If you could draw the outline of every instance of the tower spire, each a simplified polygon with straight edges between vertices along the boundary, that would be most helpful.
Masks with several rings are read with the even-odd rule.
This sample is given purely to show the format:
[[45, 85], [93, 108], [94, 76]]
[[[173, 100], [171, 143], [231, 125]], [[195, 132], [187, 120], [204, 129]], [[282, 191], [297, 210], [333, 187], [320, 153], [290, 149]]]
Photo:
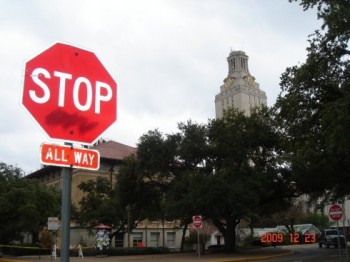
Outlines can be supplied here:
[[220, 88], [220, 93], [215, 96], [215, 101], [216, 117], [219, 118], [223, 117], [225, 111], [232, 107], [244, 112], [245, 114], [250, 115], [251, 110], [262, 105], [266, 105], [267, 101], [265, 92], [259, 89], [259, 84], [255, 82], [255, 78], [250, 74], [248, 64], [248, 56], [242, 51], [232, 51], [232, 48], [228, 57], [227, 56], [228, 70], [228, 74]]
[[228, 57], [227, 56], [228, 68], [228, 75], [230, 76], [237, 77], [241, 76], [241, 77], [245, 76], [249, 74], [248, 61], [248, 56], [242, 51], [231, 51]]

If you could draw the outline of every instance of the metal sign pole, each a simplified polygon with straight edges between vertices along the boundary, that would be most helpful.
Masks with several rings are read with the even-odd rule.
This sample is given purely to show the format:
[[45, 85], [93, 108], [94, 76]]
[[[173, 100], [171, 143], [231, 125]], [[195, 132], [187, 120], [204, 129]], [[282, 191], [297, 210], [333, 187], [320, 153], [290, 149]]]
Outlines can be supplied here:
[[349, 261], [348, 251], [347, 242], [347, 231], [345, 225], [346, 216], [346, 212], [344, 203], [344, 201], [342, 205], [343, 211], [343, 231], [345, 239], [345, 245], [346, 257], [346, 261]]
[[199, 233], [199, 229], [197, 229], [197, 238], [198, 242], [197, 247], [198, 253], [198, 257], [200, 260], [200, 242]]
[[341, 246], [340, 243], [341, 245], [340, 241], [339, 228], [339, 223], [337, 219], [337, 231], [338, 245], [339, 257], [339, 261], [342, 261], [341, 250], [340, 251]]
[[70, 222], [71, 200], [71, 186], [72, 172], [72, 168], [62, 168], [61, 172], [63, 183], [61, 201], [61, 219], [62, 223], [61, 226], [62, 230], [61, 241], [61, 262], [69, 262], [69, 258], [70, 236]]

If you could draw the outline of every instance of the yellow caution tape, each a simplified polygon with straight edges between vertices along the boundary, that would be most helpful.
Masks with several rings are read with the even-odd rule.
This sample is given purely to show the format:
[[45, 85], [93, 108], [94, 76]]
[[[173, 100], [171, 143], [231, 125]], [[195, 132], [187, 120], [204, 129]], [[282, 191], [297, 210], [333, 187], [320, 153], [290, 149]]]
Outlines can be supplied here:
[[[40, 247], [28, 247], [24, 246], [8, 245], [0, 245], [0, 247], [8, 247], [12, 248], [27, 249], [45, 249], [49, 250], [52, 248]], [[94, 246], [89, 246], [91, 247], [81, 247], [82, 249], [95, 248]], [[72, 250], [74, 249], [78, 249], [76, 248], [72, 248]]]

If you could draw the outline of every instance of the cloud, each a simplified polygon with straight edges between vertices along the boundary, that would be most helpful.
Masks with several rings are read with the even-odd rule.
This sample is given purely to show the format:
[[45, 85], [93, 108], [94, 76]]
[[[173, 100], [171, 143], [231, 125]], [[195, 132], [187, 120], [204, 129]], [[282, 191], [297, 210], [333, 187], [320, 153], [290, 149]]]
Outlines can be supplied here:
[[0, 14], [0, 52], [1, 114], [0, 138], [3, 144], [0, 150], [0, 160], [10, 164], [16, 163], [28, 172], [40, 167], [38, 151], [41, 143], [50, 141], [20, 104], [25, 62], [58, 41], [71, 44], [94, 52], [118, 83], [118, 122], [105, 132], [104, 137], [134, 146], [141, 135], [152, 129], [158, 128], [162, 133], [171, 133], [177, 131], [177, 123], [191, 119], [198, 122], [204, 122], [215, 116], [214, 98], [228, 72], [226, 59], [231, 49], [245, 51], [249, 58], [250, 73], [255, 76], [260, 88], [267, 92], [269, 106], [273, 104], [279, 92], [279, 77], [286, 67], [294, 65], [305, 60], [307, 41], [307, 36], [320, 26], [314, 11], [303, 12], [301, 7], [294, 3], [278, 0], [246, 0], [199, 1], [193, 0], [110, 0], [98, 1], [94, 0], [56, 1], [35, 0], [18, 3], [12, 0], [2, 0]]

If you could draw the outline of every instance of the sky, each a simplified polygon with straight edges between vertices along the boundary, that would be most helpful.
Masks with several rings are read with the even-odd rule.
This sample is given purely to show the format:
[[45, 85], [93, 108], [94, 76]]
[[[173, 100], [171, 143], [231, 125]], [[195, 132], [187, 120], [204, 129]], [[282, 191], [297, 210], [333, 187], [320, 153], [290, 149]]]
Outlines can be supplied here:
[[80, 47], [94, 52], [118, 84], [117, 121], [101, 137], [135, 147], [141, 136], [151, 130], [157, 129], [164, 134], [176, 133], [178, 122], [184, 122], [190, 119], [198, 123], [205, 123], [215, 117], [215, 108], [214, 99], [228, 73], [227, 58], [231, 50], [242, 50], [249, 56], [249, 70], [266, 93], [268, 106], [273, 106], [280, 91], [280, 77], [286, 68], [305, 62], [308, 36], [321, 26], [315, 10], [304, 11], [296, 2], [291, 3], [287, 0], [102, 0], [0, 0], [0, 103], [1, 107], [0, 118], [0, 162], [19, 167], [27, 174], [40, 168], [40, 144], [45, 143], [55, 143], [45, 133], [21, 104], [25, 64], [29, 60], [55, 43], [60, 42]]

